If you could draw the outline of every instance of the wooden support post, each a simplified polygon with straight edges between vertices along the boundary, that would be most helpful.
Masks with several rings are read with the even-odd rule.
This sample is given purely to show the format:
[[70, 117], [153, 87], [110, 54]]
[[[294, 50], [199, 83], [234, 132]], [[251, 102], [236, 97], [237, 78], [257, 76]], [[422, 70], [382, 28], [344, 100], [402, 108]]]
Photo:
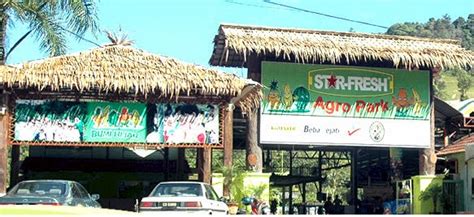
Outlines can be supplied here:
[[204, 177], [203, 170], [204, 172], [203, 163], [203, 149], [201, 148], [197, 148], [196, 151], [196, 168], [198, 175], [198, 180], [202, 182], [204, 181]]
[[[233, 105], [229, 105], [225, 110], [224, 117], [224, 167], [228, 169], [232, 169], [233, 140], [233, 109], [234, 109]], [[226, 180], [224, 181], [223, 190], [223, 196], [225, 197], [229, 197], [230, 195], [230, 185], [229, 187], [230, 180]], [[223, 177], [227, 179], [232, 177]]]
[[176, 171], [178, 178], [178, 180], [186, 180], [186, 176], [187, 174], [185, 172], [186, 167], [185, 154], [185, 149], [183, 148], [178, 148], [178, 152], [177, 167], [176, 166], [177, 171]]
[[[0, 115], [0, 193], [6, 193], [7, 183], [7, 178], [8, 174], [7, 170], [8, 158], [8, 141], [9, 123], [10, 111], [7, 110], [4, 115]], [[8, 95], [3, 94], [2, 98], [3, 102], [1, 105], [7, 107], [8, 103]]]
[[11, 146], [11, 154], [10, 173], [10, 180], [9, 185], [12, 186], [13, 186], [19, 182], [20, 161], [20, 146], [18, 145], [15, 145]]
[[[262, 172], [263, 168], [262, 154], [262, 150], [258, 142], [258, 110], [249, 112], [246, 117], [247, 121], [247, 137], [246, 142], [247, 158], [246, 164], [248, 169], [252, 170], [255, 172]], [[248, 78], [249, 78], [255, 81], [260, 82], [261, 78], [261, 59], [255, 55], [251, 55], [247, 58], [249, 59], [247, 66], [248, 66]]]
[[247, 158], [246, 164], [248, 169], [252, 171], [261, 173], [263, 169], [262, 150], [259, 145], [258, 143], [257, 132], [258, 128], [257, 125], [258, 111], [252, 111], [247, 114], [247, 137], [246, 144], [247, 144], [246, 148]]
[[212, 153], [212, 148], [208, 147], [210, 148], [205, 147], [207, 148], [203, 148], [203, 160], [202, 158], [203, 164], [203, 182], [210, 184], [211, 184], [211, 177], [212, 173], [211, 169]]
[[165, 180], [168, 181], [169, 179], [170, 168], [168, 167], [170, 167], [169, 158], [169, 148], [165, 148], [164, 151], [164, 162], [165, 176]]
[[439, 70], [438, 68], [434, 68], [430, 70], [430, 96], [431, 106], [430, 123], [431, 127], [430, 134], [430, 147], [423, 149], [419, 151], [419, 173], [422, 175], [435, 175], [435, 167], [437, 159], [435, 152], [435, 141], [434, 137], [435, 125], [435, 108], [434, 103], [433, 78], [433, 74], [436, 74]]
[[211, 184], [211, 162], [212, 154], [212, 150], [213, 149], [205, 147], [207, 148], [199, 148], [197, 153], [198, 161], [198, 173], [199, 181], [205, 182], [206, 183]]

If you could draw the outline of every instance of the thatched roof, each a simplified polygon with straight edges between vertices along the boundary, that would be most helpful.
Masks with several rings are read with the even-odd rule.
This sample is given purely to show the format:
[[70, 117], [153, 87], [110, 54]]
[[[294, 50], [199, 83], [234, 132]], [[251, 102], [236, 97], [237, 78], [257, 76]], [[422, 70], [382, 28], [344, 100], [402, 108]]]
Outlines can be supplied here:
[[455, 67], [470, 68], [474, 67], [474, 52], [462, 48], [459, 42], [454, 40], [447, 40], [385, 35], [337, 32], [261, 27], [226, 24], [222, 24], [214, 40], [214, 50], [210, 60], [211, 65], [219, 66], [246, 67], [249, 55], [257, 55], [268, 60], [282, 60], [300, 63], [324, 63], [357, 65], [361, 63], [388, 62], [396, 68], [433, 68], [437, 66], [443, 68], [451, 68]]
[[[88, 91], [96, 91], [112, 93], [128, 93], [145, 95], [152, 94], [175, 99], [180, 96], [186, 95], [236, 97], [248, 85], [256, 85], [246, 80], [233, 75], [195, 65], [182, 62], [175, 59], [153, 54], [127, 46], [118, 45], [97, 48], [84, 52], [43, 59], [13, 66], [0, 66], [0, 81], [4, 86], [16, 88], [36, 88], [40, 90], [49, 89], [56, 91], [64, 89], [71, 89], [79, 92]], [[248, 94], [240, 103], [252, 108], [259, 106], [253, 101], [261, 99], [260, 87], [256, 87], [254, 91]]]

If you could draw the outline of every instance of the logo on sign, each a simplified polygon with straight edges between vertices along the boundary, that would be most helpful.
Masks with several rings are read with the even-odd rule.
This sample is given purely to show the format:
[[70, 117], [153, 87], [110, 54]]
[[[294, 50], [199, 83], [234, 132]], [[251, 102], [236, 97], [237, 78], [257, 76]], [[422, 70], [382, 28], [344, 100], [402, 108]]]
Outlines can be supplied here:
[[356, 97], [365, 97], [391, 95], [393, 93], [394, 86], [393, 81], [393, 75], [375, 70], [362, 69], [346, 68], [329, 68], [327, 69], [323, 69], [313, 70], [308, 72], [308, 89], [314, 92], [335, 96]]

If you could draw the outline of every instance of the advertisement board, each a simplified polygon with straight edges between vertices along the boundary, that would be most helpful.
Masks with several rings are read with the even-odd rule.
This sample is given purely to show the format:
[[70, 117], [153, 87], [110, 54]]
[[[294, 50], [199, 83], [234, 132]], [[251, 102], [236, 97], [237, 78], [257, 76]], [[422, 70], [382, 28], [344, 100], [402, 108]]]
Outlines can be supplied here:
[[262, 62], [262, 84], [269, 88], [264, 89], [264, 98], [261, 108], [260, 143], [268, 144], [359, 146], [400, 147], [412, 147], [417, 148], [428, 147], [430, 142], [430, 98], [429, 71], [409, 71], [397, 69], [360, 67]]
[[130, 102], [83, 102], [39, 100], [16, 100], [14, 126], [14, 141], [41, 142], [67, 142], [144, 143], [189, 144], [220, 144], [219, 119], [219, 105], [205, 104], [183, 104], [171, 103], [149, 104]]

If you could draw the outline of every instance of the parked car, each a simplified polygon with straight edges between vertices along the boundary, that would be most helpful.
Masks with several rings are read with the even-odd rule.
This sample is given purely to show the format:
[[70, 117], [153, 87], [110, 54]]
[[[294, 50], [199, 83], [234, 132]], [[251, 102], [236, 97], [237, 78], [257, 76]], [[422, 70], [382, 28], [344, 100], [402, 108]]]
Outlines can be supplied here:
[[153, 190], [148, 197], [142, 198], [139, 208], [139, 212], [148, 212], [152, 211], [159, 212], [171, 212], [175, 213], [178, 212], [191, 213], [214, 214], [228, 214], [228, 206], [218, 196], [212, 186], [201, 182], [179, 182], [163, 182], [158, 184]]
[[60, 180], [29, 180], [27, 181], [23, 181], [14, 186], [6, 195], [0, 198], [0, 205], [43, 205], [66, 206], [75, 206], [92, 207], [101, 208], [100, 204], [96, 201], [100, 198], [98, 194], [93, 194], [92, 197], [80, 183], [74, 181]]

